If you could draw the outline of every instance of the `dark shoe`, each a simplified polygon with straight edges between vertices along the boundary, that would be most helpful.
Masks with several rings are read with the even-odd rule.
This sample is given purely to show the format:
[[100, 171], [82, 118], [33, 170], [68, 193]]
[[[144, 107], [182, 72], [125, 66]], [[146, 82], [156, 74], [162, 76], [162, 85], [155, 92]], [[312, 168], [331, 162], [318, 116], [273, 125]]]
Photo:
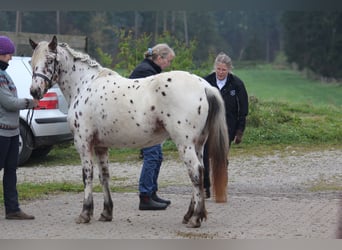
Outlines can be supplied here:
[[151, 197], [147, 196], [140, 196], [139, 210], [162, 210], [166, 209], [167, 205], [168, 204], [162, 203], [161, 203], [154, 201]]
[[29, 215], [20, 210], [21, 211], [15, 212], [14, 212], [6, 214], [6, 219], [15, 220], [31, 220], [35, 218], [33, 215]]
[[154, 192], [151, 197], [154, 201], [161, 203], [163, 203], [169, 205], [171, 204], [171, 201], [170, 200], [166, 200], [161, 198], [157, 196], [156, 192]]
[[207, 199], [211, 197], [210, 188], [206, 188], [205, 191], [205, 198]]
[[139, 159], [143, 159], [144, 158], [143, 154], [143, 150], [141, 148], [139, 155]]

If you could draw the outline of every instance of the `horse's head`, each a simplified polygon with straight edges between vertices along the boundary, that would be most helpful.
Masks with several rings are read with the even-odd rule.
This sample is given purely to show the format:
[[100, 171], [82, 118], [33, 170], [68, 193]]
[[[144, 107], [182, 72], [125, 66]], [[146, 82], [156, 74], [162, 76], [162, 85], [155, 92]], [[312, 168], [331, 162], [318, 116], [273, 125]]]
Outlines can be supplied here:
[[36, 99], [41, 99], [44, 95], [57, 79], [58, 75], [57, 74], [58, 69], [57, 46], [58, 45], [56, 36], [54, 36], [50, 43], [43, 41], [39, 43], [34, 42], [33, 40], [29, 39], [30, 44], [34, 51], [33, 51], [31, 63], [32, 68], [33, 72], [32, 79], [32, 83], [30, 88], [30, 92], [32, 96]]

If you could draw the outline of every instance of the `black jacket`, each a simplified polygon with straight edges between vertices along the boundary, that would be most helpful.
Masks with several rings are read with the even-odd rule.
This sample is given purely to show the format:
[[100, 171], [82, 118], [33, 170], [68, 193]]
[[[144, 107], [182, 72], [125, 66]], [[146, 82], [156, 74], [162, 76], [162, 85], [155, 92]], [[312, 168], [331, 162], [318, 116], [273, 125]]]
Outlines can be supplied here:
[[132, 79], [145, 77], [161, 73], [162, 69], [150, 59], [144, 59], [133, 71], [129, 77], [130, 78]]
[[[225, 104], [226, 114], [226, 119], [228, 127], [229, 133], [229, 137], [230, 141], [234, 140], [237, 130], [244, 132], [246, 124], [246, 117], [248, 114], [248, 95], [245, 87], [243, 81], [236, 76], [232, 74], [228, 74], [226, 83], [224, 87], [220, 91], [221, 95], [223, 98]], [[219, 89], [216, 83], [216, 74], [215, 72], [203, 78], [206, 80], [213, 86]]]

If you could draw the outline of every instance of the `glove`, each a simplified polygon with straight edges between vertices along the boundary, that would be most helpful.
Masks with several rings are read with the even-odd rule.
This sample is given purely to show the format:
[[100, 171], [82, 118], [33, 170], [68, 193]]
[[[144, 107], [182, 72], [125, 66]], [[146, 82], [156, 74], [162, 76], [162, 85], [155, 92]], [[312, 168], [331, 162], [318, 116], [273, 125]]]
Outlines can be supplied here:
[[243, 135], [243, 132], [241, 130], [237, 130], [234, 140], [234, 143], [237, 144], [241, 143]]

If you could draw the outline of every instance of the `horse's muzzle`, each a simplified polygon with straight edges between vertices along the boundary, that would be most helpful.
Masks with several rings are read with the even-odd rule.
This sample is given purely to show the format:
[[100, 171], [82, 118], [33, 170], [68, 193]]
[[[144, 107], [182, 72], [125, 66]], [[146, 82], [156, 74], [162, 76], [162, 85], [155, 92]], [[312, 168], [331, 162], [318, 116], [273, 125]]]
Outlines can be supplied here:
[[35, 99], [39, 100], [42, 99], [43, 96], [39, 88], [35, 89], [31, 88], [30, 91], [31, 96]]

